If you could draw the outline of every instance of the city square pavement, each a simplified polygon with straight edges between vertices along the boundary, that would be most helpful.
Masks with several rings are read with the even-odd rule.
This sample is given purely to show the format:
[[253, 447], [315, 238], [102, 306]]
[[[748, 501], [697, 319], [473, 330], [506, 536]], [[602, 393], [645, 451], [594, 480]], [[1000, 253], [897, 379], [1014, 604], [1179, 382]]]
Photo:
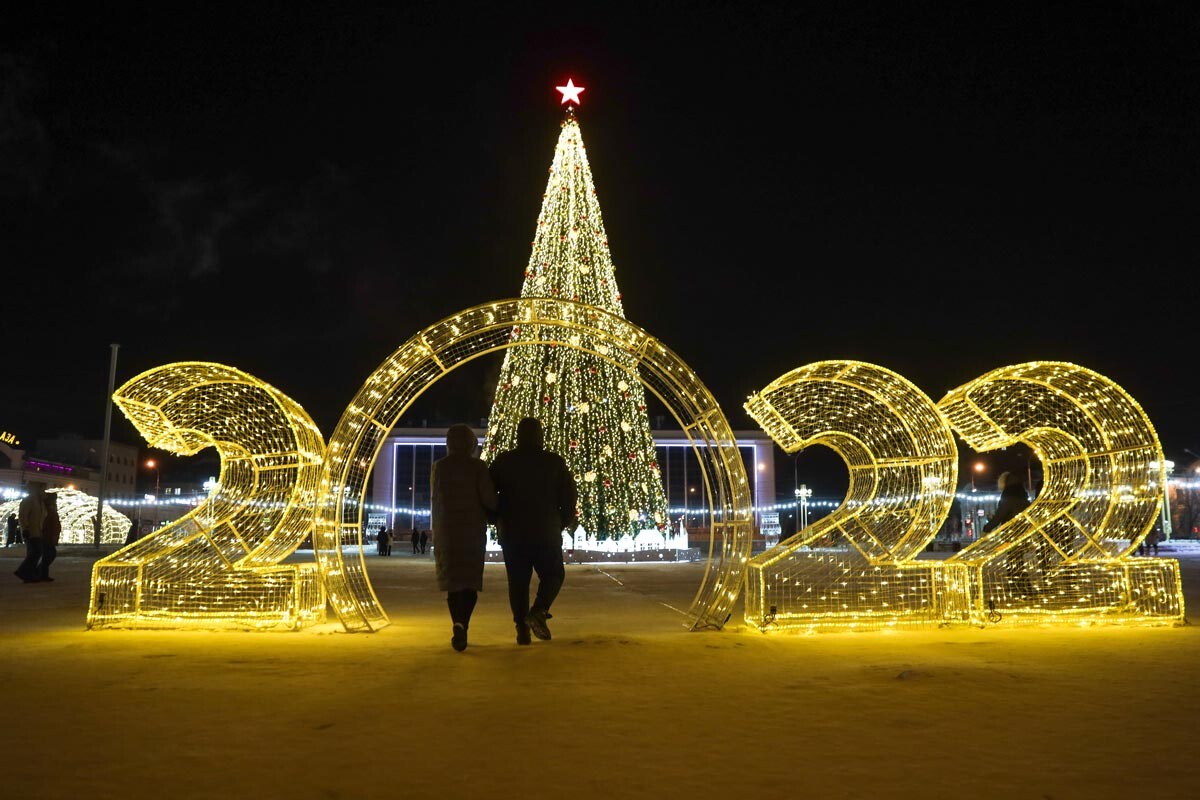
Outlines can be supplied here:
[[[516, 647], [506, 606], [503, 566], [489, 565], [467, 652], [453, 652], [443, 596], [435, 590], [431, 556], [411, 556], [397, 547], [393, 558], [369, 557], [370, 576], [393, 624], [376, 634], [347, 634], [334, 622], [300, 632], [89, 631], [84, 626], [91, 556], [85, 548], [59, 558], [55, 583], [24, 585], [11, 575], [21, 548], [0, 549], [0, 675], [3, 679], [5, 798], [386, 798], [420, 797], [709, 798], [1191, 798], [1200, 795], [1200, 773], [1190, 755], [1200, 704], [1200, 636], [1195, 625], [1148, 628], [964, 628], [812, 635], [762, 634], [741, 624], [739, 612], [723, 632], [690, 633], [682, 624], [704, 564], [572, 565], [554, 615], [552, 641]], [[1180, 553], [1189, 609], [1200, 609], [1200, 554]]]

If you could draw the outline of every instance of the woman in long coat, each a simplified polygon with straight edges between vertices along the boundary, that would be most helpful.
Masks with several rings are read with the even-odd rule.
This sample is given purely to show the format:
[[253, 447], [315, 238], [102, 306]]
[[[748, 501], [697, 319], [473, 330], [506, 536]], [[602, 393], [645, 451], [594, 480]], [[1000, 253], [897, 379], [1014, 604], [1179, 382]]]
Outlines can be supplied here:
[[486, 465], [475, 455], [478, 445], [475, 434], [468, 425], [459, 423], [449, 428], [446, 435], [447, 455], [432, 465], [432, 522], [436, 575], [440, 590], [447, 592], [447, 601], [453, 625], [452, 647], [460, 652], [467, 647], [467, 630], [477, 599], [477, 593], [482, 590], [488, 512], [496, 511], [497, 495]]

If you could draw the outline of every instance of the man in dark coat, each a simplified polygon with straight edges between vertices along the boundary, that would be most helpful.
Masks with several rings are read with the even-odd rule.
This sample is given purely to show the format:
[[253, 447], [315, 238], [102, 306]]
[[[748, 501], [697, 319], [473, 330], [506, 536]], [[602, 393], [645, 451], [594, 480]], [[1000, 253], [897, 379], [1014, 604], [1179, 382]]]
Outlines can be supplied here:
[[[545, 641], [552, 638], [546, 622], [551, 616], [549, 612], [566, 576], [562, 558], [562, 533], [564, 529], [573, 530], [577, 524], [577, 488], [564, 458], [545, 449], [543, 427], [538, 419], [530, 417], [518, 422], [516, 448], [499, 454], [489, 469], [498, 494], [497, 533], [504, 556], [509, 588], [509, 598], [519, 644], [530, 644], [530, 633]], [[529, 606], [529, 590], [533, 572], [537, 573], [539, 583], [533, 606]]]
[[43, 529], [47, 515], [44, 495], [45, 483], [37, 481], [33, 481], [28, 484], [29, 492], [21, 501], [18, 508], [19, 522], [26, 545], [26, 556], [14, 574], [25, 583], [35, 583], [40, 581], [39, 565], [45, 553], [45, 541], [43, 537]]

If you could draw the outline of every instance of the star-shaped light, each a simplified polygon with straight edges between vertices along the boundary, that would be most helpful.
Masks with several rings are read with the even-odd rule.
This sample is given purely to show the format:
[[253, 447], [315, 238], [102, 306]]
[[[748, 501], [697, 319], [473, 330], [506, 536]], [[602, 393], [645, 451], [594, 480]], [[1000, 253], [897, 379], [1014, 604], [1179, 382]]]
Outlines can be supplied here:
[[565, 86], [555, 86], [556, 90], [562, 93], [562, 97], [561, 104], [565, 104], [569, 102], [574, 102], [578, 106], [580, 102], [579, 94], [586, 89], [574, 86], [572, 79], [569, 78]]

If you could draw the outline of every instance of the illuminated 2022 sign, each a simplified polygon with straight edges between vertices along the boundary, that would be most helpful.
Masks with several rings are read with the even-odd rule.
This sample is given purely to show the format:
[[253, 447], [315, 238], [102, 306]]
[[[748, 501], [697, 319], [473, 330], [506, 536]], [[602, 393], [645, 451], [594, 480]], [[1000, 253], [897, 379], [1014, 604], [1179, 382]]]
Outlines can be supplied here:
[[[721, 628], [746, 588], [746, 623], [762, 629], [832, 630], [991, 621], [1169, 623], [1184, 617], [1177, 561], [1129, 556], [1153, 525], [1166, 487], [1162, 451], [1152, 426], [1136, 402], [1105, 377], [1070, 363], [1040, 362], [998, 369], [958, 388], [936, 403], [902, 377], [881, 367], [854, 361], [824, 361], [791, 371], [751, 397], [745, 408], [788, 453], [818, 443], [838, 451], [850, 470], [850, 491], [836, 512], [752, 559], [753, 512], [747, 478], [733, 432], [710, 391], [677, 355], [637, 326], [594, 307], [549, 298], [508, 299], [469, 309], [428, 327], [400, 346], [365, 382], [341, 417], [327, 445], [304, 409], [278, 390], [239, 370], [212, 363], [172, 363], [134, 377], [113, 398], [151, 446], [186, 455], [214, 446], [223, 460], [218, 487], [205, 503], [186, 516], [96, 563], [87, 623], [92, 627], [299, 627], [320, 621], [330, 607], [348, 631], [374, 631], [389, 622], [367, 578], [361, 535], [367, 482], [384, 440], [409, 406], [443, 375], [470, 360], [515, 346], [569, 345], [623, 368], [663, 402], [692, 442], [699, 458], [713, 521], [708, 566], [689, 612], [692, 628]], [[1028, 510], [944, 561], [917, 560], [950, 511], [957, 479], [956, 432], [977, 451], [1026, 443], [1045, 467], [1044, 486]], [[313, 563], [283, 563], [310, 536], [316, 557]], [[348, 559], [342, 545], [360, 545]]]

